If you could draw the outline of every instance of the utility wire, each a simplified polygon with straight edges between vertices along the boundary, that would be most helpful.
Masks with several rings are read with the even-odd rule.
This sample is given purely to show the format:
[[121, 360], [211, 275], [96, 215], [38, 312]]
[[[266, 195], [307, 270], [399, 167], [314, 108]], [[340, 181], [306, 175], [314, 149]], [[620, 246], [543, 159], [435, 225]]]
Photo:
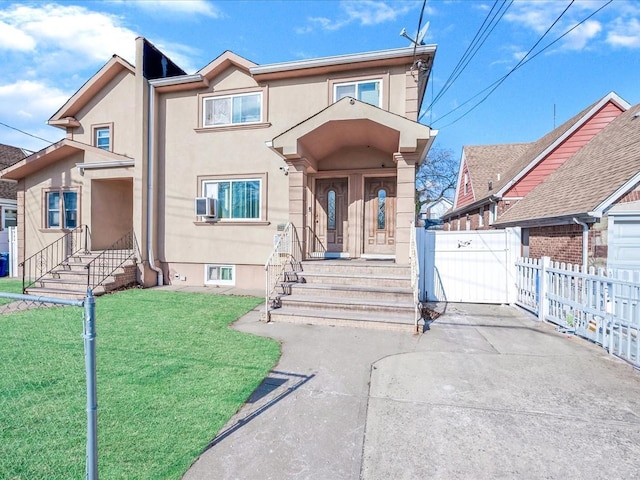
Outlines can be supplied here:
[[524, 65], [535, 58], [598, 13], [614, 1], [610, 0], [599, 8], [583, 19], [536, 53], [529, 57], [531, 52], [540, 42], [553, 26], [574, 2], [573, 0], [560, 16], [541, 38], [518, 63], [508, 73], [491, 84], [466, 101], [433, 122], [436, 123], [448, 116], [472, 101], [483, 93], [490, 89], [492, 90], [481, 100], [469, 110], [453, 121], [439, 128], [445, 128], [452, 125], [463, 118], [486, 100], [511, 74]]
[[54, 142], [50, 141], [41, 137], [35, 135], [19, 129], [15, 127], [6, 124], [0, 121], [0, 125], [4, 126], [10, 129], [17, 131], [21, 133], [37, 139], [41, 140], [50, 144]]
[[426, 8], [426, 1], [428, 0], [423, 0], [423, 2], [421, 12], [419, 18], [418, 26], [416, 32], [416, 38], [414, 42], [412, 65], [416, 64], [415, 63], [416, 57], [416, 53], [418, 45], [417, 41], [418, 39], [417, 37], [420, 32], [422, 26], [422, 22], [425, 8]]
[[[463, 72], [484, 44], [513, 3], [513, 0], [508, 3], [504, 0], [498, 9], [493, 15], [487, 25], [487, 21], [495, 8], [499, 0], [496, 1], [484, 20], [471, 42], [446, 81], [442, 88], [435, 97], [425, 111], [430, 111], [434, 105], [449, 89]], [[502, 8], [506, 5], [506, 8]]]

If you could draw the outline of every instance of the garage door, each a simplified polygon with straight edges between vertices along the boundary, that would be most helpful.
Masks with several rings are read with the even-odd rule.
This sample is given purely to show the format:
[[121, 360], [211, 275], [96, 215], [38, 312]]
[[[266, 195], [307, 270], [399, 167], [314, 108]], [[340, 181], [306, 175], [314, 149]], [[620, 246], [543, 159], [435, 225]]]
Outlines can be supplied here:
[[626, 216], [618, 215], [609, 217], [609, 235], [608, 268], [614, 269], [631, 270], [640, 270], [640, 215]]

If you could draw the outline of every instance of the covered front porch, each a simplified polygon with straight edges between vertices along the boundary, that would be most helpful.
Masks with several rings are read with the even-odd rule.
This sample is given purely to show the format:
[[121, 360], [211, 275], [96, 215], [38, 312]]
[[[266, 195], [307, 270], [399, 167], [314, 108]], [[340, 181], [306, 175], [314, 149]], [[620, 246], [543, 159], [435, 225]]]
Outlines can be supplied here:
[[289, 219], [299, 233], [304, 258], [348, 258], [391, 259], [400, 264], [408, 264], [411, 226], [415, 218], [415, 171], [428, 152], [436, 133], [426, 126], [351, 98], [344, 98], [273, 139], [270, 145], [287, 163], [283, 169], [289, 180]]

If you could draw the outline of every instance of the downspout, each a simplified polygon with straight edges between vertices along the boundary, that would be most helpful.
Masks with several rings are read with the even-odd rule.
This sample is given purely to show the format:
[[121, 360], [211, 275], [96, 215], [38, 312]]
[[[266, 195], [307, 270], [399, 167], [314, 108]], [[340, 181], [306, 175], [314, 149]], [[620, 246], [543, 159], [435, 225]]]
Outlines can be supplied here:
[[587, 224], [578, 220], [575, 216], [573, 220], [575, 223], [582, 226], [582, 265], [586, 270], [588, 263], [588, 236], [589, 228]]
[[161, 269], [155, 265], [153, 247], [153, 205], [155, 202], [154, 198], [153, 165], [153, 160], [154, 156], [153, 149], [155, 137], [154, 118], [154, 111], [155, 95], [154, 86], [149, 83], [149, 103], [147, 141], [148, 139], [147, 152], [147, 224], [147, 252], [150, 268], [157, 273], [157, 286], [163, 286], [163, 273]]

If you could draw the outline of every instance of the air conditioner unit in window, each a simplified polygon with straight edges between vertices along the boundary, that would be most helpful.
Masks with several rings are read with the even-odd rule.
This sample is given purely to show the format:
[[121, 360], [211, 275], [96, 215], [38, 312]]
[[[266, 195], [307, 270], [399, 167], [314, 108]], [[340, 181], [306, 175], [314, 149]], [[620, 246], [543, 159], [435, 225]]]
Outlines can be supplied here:
[[217, 218], [217, 201], [215, 198], [207, 197], [195, 197], [195, 212], [197, 216], [213, 218]]

